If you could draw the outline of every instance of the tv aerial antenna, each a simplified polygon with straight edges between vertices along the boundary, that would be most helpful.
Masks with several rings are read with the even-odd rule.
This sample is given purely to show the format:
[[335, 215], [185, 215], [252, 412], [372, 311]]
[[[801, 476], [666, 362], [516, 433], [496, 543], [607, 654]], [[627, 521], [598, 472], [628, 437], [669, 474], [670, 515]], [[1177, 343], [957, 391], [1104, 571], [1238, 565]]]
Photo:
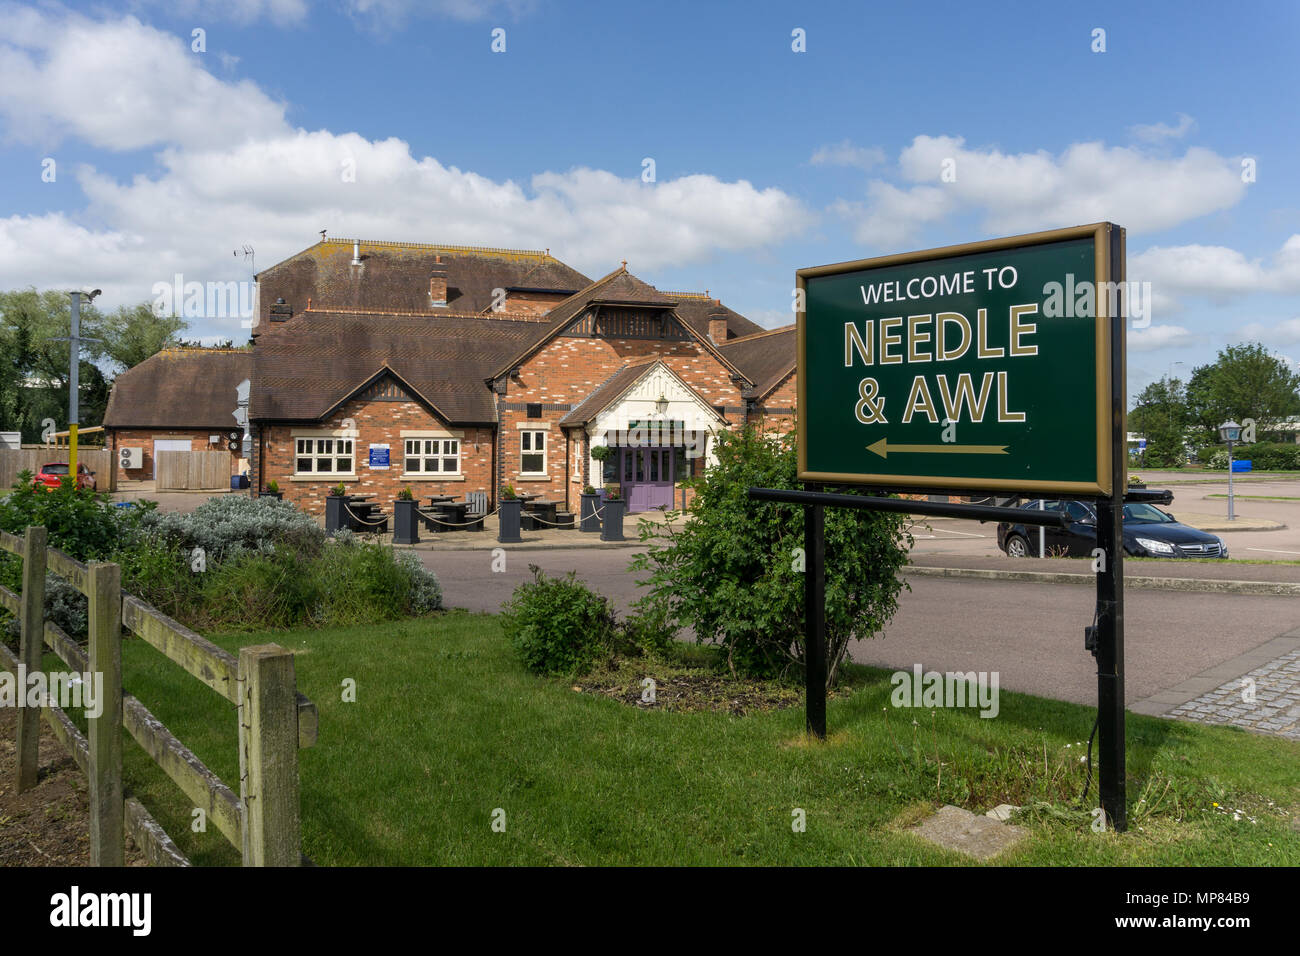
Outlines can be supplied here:
[[248, 262], [252, 275], [256, 276], [255, 263], [255, 250], [251, 244], [245, 243], [241, 248], [233, 251], [233, 256], [238, 257], [242, 254], [245, 260]]

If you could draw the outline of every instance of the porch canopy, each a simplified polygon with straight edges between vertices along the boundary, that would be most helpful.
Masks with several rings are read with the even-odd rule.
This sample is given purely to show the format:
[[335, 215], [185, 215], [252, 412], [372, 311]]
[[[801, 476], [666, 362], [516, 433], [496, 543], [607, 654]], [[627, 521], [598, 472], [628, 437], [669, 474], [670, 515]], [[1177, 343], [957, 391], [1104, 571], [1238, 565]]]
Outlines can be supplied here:
[[725, 418], [660, 359], [650, 359], [623, 367], [560, 421], [561, 427], [582, 433], [588, 457], [592, 446], [605, 445], [617, 451], [603, 465], [586, 458], [592, 485], [619, 484], [632, 512], [674, 506], [673, 493], [676, 483], [696, 469], [695, 461], [712, 462], [712, 437], [727, 426]]

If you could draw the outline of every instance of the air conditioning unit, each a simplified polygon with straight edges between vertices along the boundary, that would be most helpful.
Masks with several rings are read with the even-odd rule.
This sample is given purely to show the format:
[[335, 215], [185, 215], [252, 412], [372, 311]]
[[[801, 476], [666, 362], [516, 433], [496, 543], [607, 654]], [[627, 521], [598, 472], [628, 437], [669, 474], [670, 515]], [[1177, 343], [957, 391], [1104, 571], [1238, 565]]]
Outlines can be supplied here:
[[143, 467], [143, 449], [139, 447], [122, 447], [120, 450], [120, 464], [123, 469], [139, 469]]

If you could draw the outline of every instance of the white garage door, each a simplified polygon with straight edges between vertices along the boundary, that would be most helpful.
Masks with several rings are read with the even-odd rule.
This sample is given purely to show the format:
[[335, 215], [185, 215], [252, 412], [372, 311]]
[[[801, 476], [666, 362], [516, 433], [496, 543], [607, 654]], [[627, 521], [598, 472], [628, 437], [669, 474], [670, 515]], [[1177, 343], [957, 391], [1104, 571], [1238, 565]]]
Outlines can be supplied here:
[[153, 445], [153, 478], [156, 479], [157, 463], [158, 459], [157, 456], [159, 451], [185, 451], [187, 452], [191, 450], [191, 442], [187, 439], [175, 439], [171, 440], [154, 440]]

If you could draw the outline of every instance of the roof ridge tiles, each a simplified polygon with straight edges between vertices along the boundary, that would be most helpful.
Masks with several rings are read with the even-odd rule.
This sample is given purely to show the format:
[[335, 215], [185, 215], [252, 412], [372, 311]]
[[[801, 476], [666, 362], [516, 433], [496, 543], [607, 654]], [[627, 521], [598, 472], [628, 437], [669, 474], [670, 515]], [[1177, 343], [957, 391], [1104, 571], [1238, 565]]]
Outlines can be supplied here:
[[722, 348], [747, 342], [751, 342], [756, 339], [771, 335], [789, 332], [796, 329], [796, 324], [792, 323], [788, 325], [745, 336], [741, 336], [727, 340], [721, 343], [717, 343], [717, 347]]
[[536, 325], [546, 321], [546, 315], [538, 316], [530, 313], [518, 312], [467, 312], [442, 310], [436, 311], [406, 311], [383, 309], [354, 309], [313, 306], [298, 313], [295, 317], [309, 314], [370, 315], [471, 319], [482, 319], [489, 316], [498, 321], [521, 321]]
[[338, 244], [351, 245], [355, 243], [371, 246], [378, 246], [474, 253], [485, 253], [511, 255], [522, 255], [546, 259], [553, 259], [548, 250], [536, 250], [454, 244], [432, 243], [391, 240], [375, 240], [332, 237], [321, 240], [321, 244]]

